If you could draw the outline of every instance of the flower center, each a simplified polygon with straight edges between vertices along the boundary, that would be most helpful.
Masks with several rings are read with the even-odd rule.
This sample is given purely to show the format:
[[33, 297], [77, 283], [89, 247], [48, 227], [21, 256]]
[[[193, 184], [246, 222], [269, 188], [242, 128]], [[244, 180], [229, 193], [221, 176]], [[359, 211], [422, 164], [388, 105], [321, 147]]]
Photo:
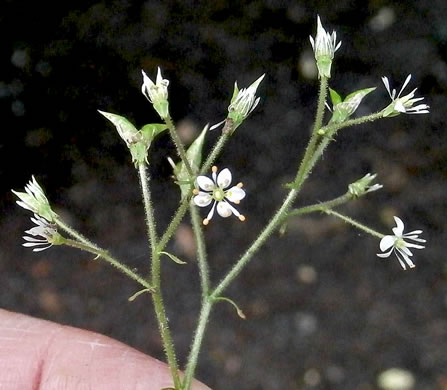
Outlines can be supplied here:
[[406, 247], [406, 241], [405, 243], [404, 239], [400, 238], [396, 240], [394, 245], [395, 247], [400, 249]]
[[222, 201], [225, 197], [225, 192], [220, 188], [215, 188], [213, 191], [212, 197], [217, 201]]

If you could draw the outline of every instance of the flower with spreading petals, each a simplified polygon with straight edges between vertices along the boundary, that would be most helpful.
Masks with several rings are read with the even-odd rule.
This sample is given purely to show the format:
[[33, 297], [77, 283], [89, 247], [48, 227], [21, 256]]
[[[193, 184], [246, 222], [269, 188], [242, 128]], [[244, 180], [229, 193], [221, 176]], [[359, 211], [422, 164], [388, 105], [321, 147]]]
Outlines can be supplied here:
[[232, 174], [228, 168], [223, 169], [218, 175], [217, 172], [218, 170], [216, 166], [212, 166], [212, 179], [206, 176], [198, 176], [196, 180], [198, 185], [201, 190], [194, 189], [194, 195], [193, 202], [200, 207], [206, 207], [212, 203], [212, 207], [206, 218], [203, 220], [203, 224], [207, 225], [212, 218], [217, 207], [217, 212], [220, 216], [225, 218], [230, 216], [233, 214], [239, 218], [239, 220], [244, 221], [245, 217], [238, 212], [229, 202], [237, 204], [246, 196], [245, 192], [242, 188], [243, 184], [241, 183], [228, 189], [232, 180]]
[[387, 77], [382, 77], [382, 80], [391, 98], [392, 103], [385, 108], [382, 112], [384, 117], [391, 117], [399, 115], [400, 113], [411, 114], [420, 114], [429, 113], [429, 106], [426, 104], [419, 104], [414, 106], [415, 103], [420, 101], [424, 99], [423, 97], [418, 98], [414, 98], [414, 95], [417, 88], [413, 89], [410, 93], [406, 95], [401, 97], [402, 92], [411, 80], [411, 74], [407, 76], [407, 77], [401, 89], [398, 94], [395, 88], [391, 90], [389, 81]]
[[[23, 236], [23, 238], [26, 242], [22, 245], [25, 247], [34, 247], [32, 252], [37, 252], [42, 251], [49, 248], [55, 244], [59, 244], [61, 237], [57, 231], [56, 225], [49, 222], [46, 219], [34, 214], [34, 218], [31, 216], [31, 221], [36, 224], [36, 226], [24, 232], [30, 236]], [[42, 238], [36, 238], [36, 236], [40, 236]]]
[[[390, 256], [394, 252], [400, 264], [405, 271], [407, 264], [409, 268], [414, 268], [415, 266], [411, 259], [413, 255], [409, 248], [420, 249], [426, 248], [425, 246], [413, 243], [414, 242], [421, 243], [425, 243], [427, 241], [418, 237], [422, 232], [422, 230], [417, 230], [406, 233], [404, 233], [404, 223], [399, 217], [394, 216], [396, 227], [392, 229], [394, 235], [387, 235], [382, 238], [380, 242], [380, 250], [386, 253], [377, 254], [378, 257], [385, 258]], [[405, 240], [413, 241], [413, 242], [409, 242]]]
[[159, 66], [155, 85], [153, 82], [146, 74], [142, 69], [143, 79], [142, 92], [145, 97], [152, 103], [154, 108], [163, 120], [165, 118], [169, 116], [168, 105], [168, 92], [167, 88], [169, 84], [169, 80], [163, 78]]
[[19, 192], [12, 190], [12, 192], [21, 200], [15, 201], [18, 205], [46, 219], [52, 223], [58, 215], [52, 210], [48, 200], [43, 190], [36, 180], [33, 175], [32, 178], [29, 182], [25, 187], [25, 192]]
[[314, 53], [320, 77], [325, 76], [323, 77], [331, 78], [331, 69], [332, 61], [334, 57], [334, 53], [338, 50], [341, 45], [341, 41], [337, 43], [336, 40], [336, 32], [334, 31], [330, 34], [326, 32], [321, 23], [320, 17], [317, 15], [317, 33], [315, 39], [311, 36], [309, 36], [310, 40]]

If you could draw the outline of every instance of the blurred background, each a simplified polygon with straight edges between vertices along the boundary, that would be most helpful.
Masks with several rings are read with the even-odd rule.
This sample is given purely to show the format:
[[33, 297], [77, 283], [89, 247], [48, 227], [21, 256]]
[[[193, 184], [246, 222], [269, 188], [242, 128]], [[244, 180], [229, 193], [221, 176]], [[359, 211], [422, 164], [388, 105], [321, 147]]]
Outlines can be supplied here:
[[[446, 156], [445, 116], [447, 79], [447, 5], [443, 0], [394, 2], [382, 0], [348, 1], [137, 1], [34, 2], [3, 0], [0, 15], [1, 44], [0, 107], [3, 128], [0, 140], [0, 304], [2, 308], [104, 333], [164, 361], [151, 302], [145, 295], [130, 303], [126, 301], [139, 287], [88, 254], [58, 247], [36, 254], [21, 246], [23, 231], [31, 227], [30, 214], [16, 206], [10, 189], [22, 190], [33, 173], [56, 209], [67, 222], [143, 274], [148, 271], [147, 247], [138, 181], [124, 143], [97, 109], [124, 115], [139, 127], [159, 119], [140, 91], [142, 68], [154, 79], [158, 65], [169, 82], [171, 113], [185, 142], [190, 143], [204, 125], [224, 119], [235, 79], [244, 88], [266, 72], [258, 93], [262, 102], [232, 138], [216, 165], [232, 169], [235, 180], [244, 182], [248, 196], [239, 206], [248, 221], [215, 218], [206, 229], [213, 282], [217, 282], [256, 236], [286, 194], [283, 184], [292, 179], [307, 141], [315, 110], [318, 82], [308, 35], [315, 35], [317, 13], [328, 31], [335, 29], [343, 44], [336, 54], [330, 86], [344, 96], [356, 89], [377, 86], [377, 90], [366, 98], [355, 115], [366, 114], [385, 107], [390, 100], [380, 78], [386, 74], [398, 90], [410, 72], [413, 78], [405, 94], [415, 87], [431, 108], [430, 115], [405, 115], [341, 131], [306, 184], [297, 206], [331, 199], [345, 192], [348, 184], [369, 172], [377, 174], [383, 190], [342, 207], [340, 211], [388, 235], [394, 225], [393, 215], [401, 216], [409, 230], [422, 229], [428, 248], [415, 254], [416, 269], [403, 272], [395, 258], [378, 259], [378, 241], [328, 216], [312, 215], [291, 221], [286, 236], [274, 236], [226, 292], [243, 310], [248, 318], [242, 321], [228, 304], [215, 306], [196, 376], [215, 389], [295, 389], [376, 390], [378, 374], [392, 367], [402, 368], [413, 376], [416, 389], [447, 389], [447, 274], [445, 250]], [[163, 271], [168, 312], [181, 362], [186, 358], [199, 307], [200, 293], [192, 233], [187, 219], [167, 249], [189, 263], [182, 267], [166, 260]], [[152, 189], [159, 229], [166, 227], [179, 199], [166, 158], [176, 154], [168, 135], [163, 135], [151, 146]], [[206, 152], [218, 137], [218, 129], [207, 136]]]

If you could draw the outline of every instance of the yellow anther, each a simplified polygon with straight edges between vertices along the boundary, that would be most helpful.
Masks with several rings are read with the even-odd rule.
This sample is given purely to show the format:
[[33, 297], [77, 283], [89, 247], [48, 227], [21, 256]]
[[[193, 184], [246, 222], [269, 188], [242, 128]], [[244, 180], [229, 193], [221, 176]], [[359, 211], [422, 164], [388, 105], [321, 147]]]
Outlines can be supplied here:
[[212, 168], [212, 172], [215, 173], [219, 170], [218, 169], [217, 166], [213, 166]]
[[203, 225], [205, 225], [205, 226], [209, 224], [209, 221], [206, 217], [203, 221]]
[[241, 182], [237, 184], [237, 187], [242, 188], [243, 187], [243, 183]]
[[193, 189], [192, 193], [195, 195], [198, 195], [199, 194], [199, 190], [197, 189]]
[[246, 219], [244, 215], [241, 215], [238, 217], [240, 221], [244, 222]]

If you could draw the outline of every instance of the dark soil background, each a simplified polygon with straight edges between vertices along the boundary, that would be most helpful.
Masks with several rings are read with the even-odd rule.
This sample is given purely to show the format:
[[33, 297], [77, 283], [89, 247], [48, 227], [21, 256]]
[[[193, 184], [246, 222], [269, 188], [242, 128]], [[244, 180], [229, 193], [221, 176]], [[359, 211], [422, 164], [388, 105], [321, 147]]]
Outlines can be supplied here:
[[[336, 56], [331, 86], [344, 96], [355, 89], [378, 86], [357, 112], [358, 116], [384, 107], [390, 101], [380, 78], [386, 74], [399, 89], [409, 72], [414, 78], [405, 93], [416, 87], [431, 107], [430, 115], [405, 115], [342, 131], [304, 188], [299, 204], [331, 199], [345, 192], [347, 185], [369, 172], [376, 172], [385, 189], [343, 207], [341, 211], [385, 233], [390, 232], [393, 214], [402, 217], [410, 230], [423, 229], [428, 248], [415, 254], [416, 269], [404, 272], [395, 258], [377, 259], [378, 241], [328, 216], [314, 215], [292, 221], [285, 237], [273, 237], [226, 292], [246, 312], [247, 320], [240, 320], [230, 305], [217, 305], [205, 341], [197, 376], [215, 389], [298, 389], [373, 390], [379, 373], [391, 367], [400, 367], [414, 374], [417, 389], [447, 389], [447, 274], [445, 248], [446, 148], [445, 123], [447, 76], [447, 5], [443, 0], [394, 2], [390, 1], [173, 1], [31, 2], [3, 0], [0, 13], [1, 47], [0, 101], [2, 136], [0, 140], [0, 307], [107, 334], [164, 360], [151, 303], [144, 295], [131, 303], [126, 300], [139, 288], [114, 270], [83, 253], [59, 247], [37, 254], [21, 247], [21, 235], [30, 227], [29, 214], [15, 205], [10, 189], [22, 189], [33, 173], [67, 222], [144, 274], [148, 269], [144, 223], [137, 179], [125, 146], [111, 125], [95, 111], [100, 109], [125, 115], [138, 125], [158, 121], [155, 113], [140, 91], [142, 68], [153, 78], [159, 65], [170, 82], [170, 109], [184, 139], [189, 141], [207, 122], [215, 123], [224, 118], [235, 80], [246, 87], [265, 71], [266, 77], [259, 90], [261, 104], [233, 137], [217, 165], [232, 168], [236, 180], [244, 181], [248, 195], [240, 207], [248, 221], [215, 218], [206, 230], [213, 281], [218, 281], [266, 223], [286, 193], [282, 186], [292, 178], [307, 141], [314, 113], [318, 82], [310, 64], [312, 54], [308, 36], [315, 33], [317, 12], [330, 32], [335, 29], [343, 44]], [[166, 261], [163, 272], [169, 316], [182, 362], [187, 354], [201, 297], [188, 218], [168, 249], [189, 262], [185, 267]], [[155, 141], [150, 155], [154, 197], [160, 229], [166, 227], [179, 199], [166, 158], [176, 154], [167, 134]], [[207, 151], [218, 137], [217, 130], [207, 137]]]

